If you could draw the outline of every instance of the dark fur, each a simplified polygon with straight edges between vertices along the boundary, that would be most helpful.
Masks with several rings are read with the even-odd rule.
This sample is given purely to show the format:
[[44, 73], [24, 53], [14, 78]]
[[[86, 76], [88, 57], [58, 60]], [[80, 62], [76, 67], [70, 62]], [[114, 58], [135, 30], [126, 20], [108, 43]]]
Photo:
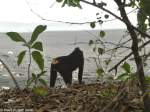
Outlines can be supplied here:
[[57, 76], [57, 72], [59, 72], [63, 78], [63, 79], [67, 86], [69, 83], [69, 85], [72, 84], [72, 73], [75, 69], [79, 68], [78, 79], [80, 85], [82, 82], [83, 69], [84, 63], [84, 58], [83, 53], [79, 48], [75, 48], [73, 52], [70, 54], [66, 56], [63, 56], [55, 58], [54, 60], [57, 60], [58, 62], [57, 64], [51, 63], [50, 78], [50, 87], [54, 87], [55, 85], [56, 80]]

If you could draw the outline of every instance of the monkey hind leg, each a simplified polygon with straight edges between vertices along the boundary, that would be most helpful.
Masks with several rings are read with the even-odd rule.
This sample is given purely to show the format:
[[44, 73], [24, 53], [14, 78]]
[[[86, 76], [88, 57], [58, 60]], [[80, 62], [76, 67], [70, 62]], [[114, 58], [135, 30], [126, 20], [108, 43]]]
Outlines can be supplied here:
[[62, 75], [64, 81], [66, 85], [71, 85], [72, 83], [72, 73], [67, 73]]
[[56, 80], [57, 76], [57, 70], [56, 72], [55, 68], [53, 64], [51, 64], [50, 77], [50, 87], [54, 87], [55, 85]]

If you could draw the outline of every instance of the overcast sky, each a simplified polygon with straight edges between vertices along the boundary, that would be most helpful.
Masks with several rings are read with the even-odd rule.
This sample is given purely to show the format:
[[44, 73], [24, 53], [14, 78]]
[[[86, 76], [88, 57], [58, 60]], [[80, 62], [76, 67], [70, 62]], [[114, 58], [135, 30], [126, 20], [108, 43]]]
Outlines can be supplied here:
[[[57, 21], [76, 22], [86, 22], [94, 20], [96, 20], [96, 13], [99, 12], [102, 16], [103, 17], [105, 13], [98, 9], [88, 5], [82, 4], [83, 8], [84, 9], [72, 8], [69, 7], [61, 8], [61, 4], [55, 2], [55, 0], [0, 0], [0, 23], [10, 22], [25, 23], [34, 23], [41, 24], [43, 23], [48, 24], [53, 26], [60, 25], [58, 24], [65, 26], [65, 25], [69, 27], [70, 29], [70, 25], [62, 24], [54, 22], [50, 22], [41, 20], [37, 15], [39, 15], [45, 19], [50, 20]], [[108, 22], [103, 25], [98, 27], [111, 28], [122, 28], [125, 26], [120, 22], [116, 20], [114, 21]], [[109, 1], [107, 7], [109, 7], [109, 10], [114, 11], [117, 13], [117, 8], [113, 2], [109, 2], [113, 0], [105, 0], [105, 2]], [[135, 13], [131, 15], [131, 17], [133, 22], [136, 20]], [[108, 18], [110, 19], [114, 18], [112, 17]], [[71, 25], [71, 29], [73, 26], [75, 25]], [[77, 24], [76, 27], [78, 27], [78, 26]], [[32, 8], [33, 12], [31, 10]], [[80, 27], [81, 27], [81, 25], [79, 26]]]

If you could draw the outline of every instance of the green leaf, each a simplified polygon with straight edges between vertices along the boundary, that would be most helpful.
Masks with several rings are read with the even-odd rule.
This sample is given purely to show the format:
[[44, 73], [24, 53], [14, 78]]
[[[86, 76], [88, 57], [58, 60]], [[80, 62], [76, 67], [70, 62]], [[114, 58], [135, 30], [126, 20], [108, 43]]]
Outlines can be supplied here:
[[90, 47], [93, 43], [94, 45], [94, 41], [92, 40], [90, 40], [89, 43]]
[[102, 7], [106, 6], [108, 5], [104, 2], [100, 2], [102, 3], [98, 3], [98, 5], [100, 8], [104, 8]]
[[110, 15], [106, 14], [104, 15], [105, 19], [108, 19], [110, 17], [108, 16]]
[[35, 87], [32, 89], [35, 94], [39, 96], [46, 96], [48, 94], [48, 90], [46, 88], [40, 87]]
[[45, 80], [41, 78], [39, 79], [38, 79], [41, 84], [45, 86], [47, 86], [47, 84], [46, 80]]
[[71, 0], [77, 5], [75, 6], [79, 8], [82, 9], [82, 6], [80, 4], [80, 0]]
[[103, 24], [103, 20], [98, 20], [98, 21], [101, 26]]
[[132, 80], [136, 78], [137, 76], [137, 74], [135, 73], [130, 73], [129, 76], [130, 74], [130, 79], [132, 79]]
[[131, 6], [133, 9], [136, 5], [135, 0], [132, 0], [131, 2]]
[[140, 9], [142, 9], [143, 13], [149, 16], [150, 14], [149, 5], [150, 7], [150, 0], [140, 0], [139, 7], [140, 5]]
[[138, 25], [138, 29], [143, 32], [146, 32], [147, 26], [145, 23], [146, 19], [147, 19], [146, 15], [141, 11], [143, 10], [138, 10], [137, 17]]
[[41, 71], [41, 73], [39, 74], [37, 74], [37, 78], [39, 78], [43, 75], [44, 77], [44, 74], [48, 71]]
[[93, 50], [94, 53], [96, 51], [96, 47], [94, 47]]
[[81, 9], [82, 9], [82, 6], [79, 4], [77, 4], [77, 7]]
[[61, 2], [64, 0], [55, 0], [60, 3]]
[[117, 77], [117, 80], [125, 81], [129, 79], [129, 74], [128, 73], [124, 73], [122, 74]]
[[104, 49], [103, 49], [99, 47], [98, 49], [98, 53], [102, 55], [104, 53]]
[[40, 41], [36, 42], [35, 42], [32, 47], [33, 48], [40, 51], [43, 51], [43, 47], [42, 42], [38, 42]]
[[122, 65], [122, 67], [127, 73], [131, 73], [131, 69], [130, 65], [126, 62]]
[[[145, 32], [146, 32], [147, 28], [147, 24], [143, 23], [145, 24], [140, 24], [138, 28], [140, 31]], [[143, 35], [141, 34], [141, 36], [145, 36]]]
[[146, 20], [148, 20], [148, 16], [150, 16], [150, 12], [149, 8], [150, 4], [150, 0], [140, 0], [139, 5], [140, 8], [139, 9], [137, 15], [138, 24], [139, 26], [138, 27], [140, 31], [145, 32], [147, 31], [148, 26], [149, 25], [145, 24]]
[[[66, 4], [67, 5], [70, 7], [77, 7], [81, 9], [82, 8], [80, 4], [80, 0], [64, 0], [63, 4], [62, 5], [63, 8]], [[59, 1], [60, 1], [61, 0], [59, 0]]]
[[145, 23], [146, 18], [147, 18], [145, 14], [141, 12], [143, 11], [139, 10], [138, 11], [137, 16], [138, 24], [140, 25]]
[[91, 28], [95, 28], [96, 25], [95, 22], [91, 22], [90, 24]]
[[105, 64], [107, 65], [113, 60], [109, 59], [107, 60], [105, 60]]
[[36, 76], [33, 72], [32, 74], [32, 79], [35, 80], [36, 78]]
[[23, 60], [26, 53], [26, 49], [25, 51], [19, 52], [21, 53], [17, 56], [18, 58], [17, 62], [18, 66], [22, 63], [22, 59]]
[[[150, 77], [149, 76], [145, 76], [145, 78], [146, 84], [150, 84]], [[148, 73], [148, 75], [149, 75], [149, 74]]]
[[28, 80], [27, 80], [26, 84], [27, 82], [27, 87], [28, 87], [32, 84], [34, 80], [32, 78]]
[[68, 0], [65, 0], [62, 5], [63, 8], [66, 4]]
[[5, 33], [10, 37], [10, 39], [16, 42], [22, 42], [26, 43], [26, 41], [22, 38], [20, 34], [16, 32], [9, 32]]
[[104, 37], [106, 34], [104, 33], [106, 32], [101, 30], [100, 33], [100, 37]]
[[76, 1], [74, 0], [69, 0], [69, 2], [68, 6], [76, 7], [77, 5]]
[[102, 76], [102, 73], [104, 73], [104, 70], [102, 68], [98, 68], [96, 71], [96, 72], [98, 76]]
[[44, 67], [44, 61], [43, 57], [39, 51], [33, 51], [32, 54], [32, 56], [34, 60], [37, 64], [41, 71], [43, 71]]
[[32, 34], [31, 39], [29, 42], [31, 44], [38, 38], [39, 34], [46, 30], [47, 26], [45, 25], [40, 25], [36, 27]]

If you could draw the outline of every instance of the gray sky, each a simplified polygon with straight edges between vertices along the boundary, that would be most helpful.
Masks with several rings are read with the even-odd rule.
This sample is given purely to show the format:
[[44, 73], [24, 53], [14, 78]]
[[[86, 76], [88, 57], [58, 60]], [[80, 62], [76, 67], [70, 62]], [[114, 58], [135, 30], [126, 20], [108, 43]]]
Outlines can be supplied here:
[[[33, 13], [34, 12], [44, 18], [50, 20], [58, 21], [75, 22], [85, 22], [89, 21], [96, 20], [96, 13], [99, 12], [102, 16], [103, 17], [105, 13], [98, 9], [88, 5], [82, 4], [83, 8], [84, 9], [73, 8], [67, 7], [61, 8], [61, 4], [55, 2], [55, 0], [0, 0], [0, 23], [4, 23], [7, 22], [12, 23], [10, 22], [25, 23], [31, 23], [42, 24], [44, 23], [50, 25], [51, 27], [55, 27], [59, 26], [60, 30], [62, 27], [63, 29], [65, 25], [67, 29], [79, 29], [83, 27], [84, 30], [85, 26], [87, 28], [91, 28], [86, 26], [88, 25], [75, 25], [65, 24], [54, 22], [43, 21], [43, 20]], [[123, 28], [124, 26], [122, 23], [116, 20], [114, 21], [104, 23], [103, 27], [98, 25], [97, 29], [98, 28]], [[114, 12], [120, 14], [117, 12], [117, 8], [113, 1], [111, 0], [106, 0], [104, 1], [108, 3], [107, 7], [109, 7], [109, 10], [114, 11]], [[130, 14], [132, 22], [135, 24], [136, 18], [135, 13], [131, 14]], [[109, 20], [114, 18], [110, 16]], [[33, 12], [31, 10], [32, 8]]]

